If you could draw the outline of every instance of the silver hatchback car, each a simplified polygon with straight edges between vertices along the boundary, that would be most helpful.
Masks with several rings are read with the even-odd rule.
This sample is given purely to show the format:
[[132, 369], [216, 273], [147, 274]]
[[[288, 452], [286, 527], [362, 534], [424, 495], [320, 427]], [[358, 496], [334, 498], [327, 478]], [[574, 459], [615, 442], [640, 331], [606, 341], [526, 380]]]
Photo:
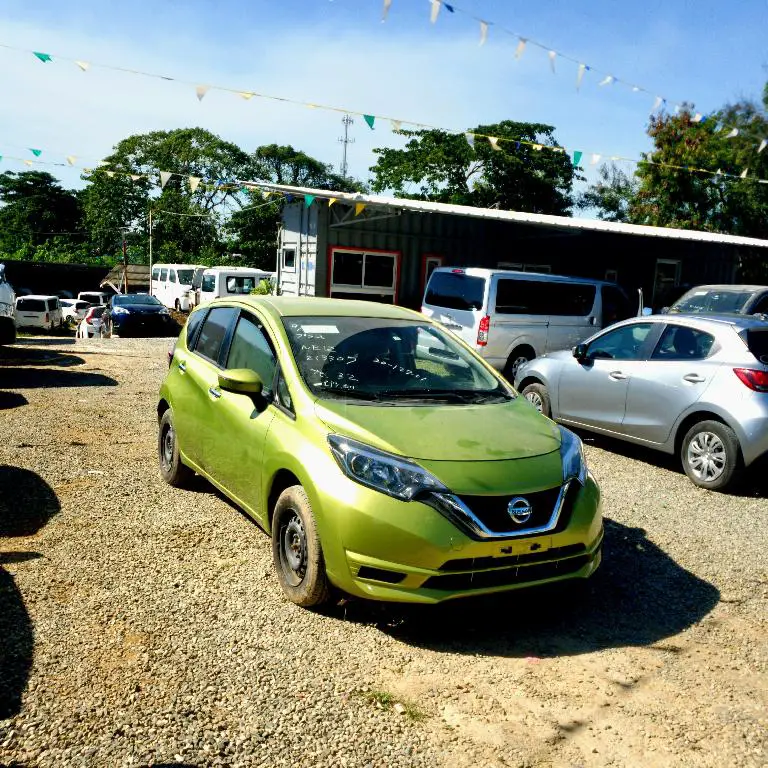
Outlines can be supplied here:
[[534, 407], [559, 422], [654, 448], [680, 457], [686, 474], [696, 485], [713, 490], [721, 489], [734, 480], [740, 471], [768, 453], [768, 322], [753, 317], [661, 315], [631, 319], [614, 325], [570, 350], [550, 353], [521, 366], [514, 383]]

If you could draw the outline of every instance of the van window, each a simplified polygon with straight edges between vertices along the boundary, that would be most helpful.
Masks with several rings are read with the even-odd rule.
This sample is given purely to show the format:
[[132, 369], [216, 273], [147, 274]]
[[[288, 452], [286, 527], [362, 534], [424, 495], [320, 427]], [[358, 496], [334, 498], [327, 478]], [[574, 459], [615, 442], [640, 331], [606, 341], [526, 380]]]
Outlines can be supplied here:
[[171, 269], [169, 271], [169, 282], [174, 283], [176, 283], [176, 274], [175, 270]]
[[425, 299], [425, 304], [443, 307], [452, 309], [469, 310], [481, 309], [484, 301], [485, 279], [481, 277], [471, 276], [464, 273], [440, 272], [432, 272], [429, 282]]
[[47, 308], [49, 311], [53, 311], [59, 308], [58, 299], [56, 298], [50, 298], [52, 299], [47, 299]]
[[239, 295], [250, 294], [255, 287], [255, 278], [251, 276], [226, 276], [226, 286], [228, 294], [237, 294]]
[[626, 295], [619, 288], [612, 286], [602, 286], [602, 320], [603, 326], [607, 326], [622, 320], [632, 317], [635, 313]]
[[512, 279], [499, 279], [497, 284], [495, 312], [501, 314], [518, 314], [564, 316], [587, 316], [593, 308], [596, 291], [595, 285], [586, 284]]
[[193, 280], [194, 270], [190, 269], [179, 269], [177, 275], [178, 273], [178, 280], [179, 284], [186, 285], [191, 285]]
[[203, 276], [201, 283], [201, 292], [215, 292], [215, 274], [209, 274]]
[[17, 300], [16, 305], [17, 310], [35, 312], [45, 312], [46, 310], [45, 300], [21, 298]]
[[160, 270], [159, 268], [153, 268], [152, 275], [152, 280], [159, 280]]
[[161, 282], [165, 282], [167, 279], [168, 272], [167, 268], [165, 268], [161, 270], [160, 274], [160, 278], [159, 278]]

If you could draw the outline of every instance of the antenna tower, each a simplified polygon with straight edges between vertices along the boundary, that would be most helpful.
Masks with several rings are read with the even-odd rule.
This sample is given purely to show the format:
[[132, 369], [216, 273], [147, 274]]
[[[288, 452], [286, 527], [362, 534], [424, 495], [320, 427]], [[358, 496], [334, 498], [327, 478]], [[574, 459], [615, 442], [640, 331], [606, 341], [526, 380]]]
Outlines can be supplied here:
[[354, 139], [349, 137], [349, 128], [354, 122], [353, 118], [346, 113], [342, 119], [344, 127], [344, 136], [337, 139], [343, 146], [342, 163], [341, 161], [340, 171], [342, 178], [347, 178], [348, 173], [347, 152], [348, 145], [354, 143]]

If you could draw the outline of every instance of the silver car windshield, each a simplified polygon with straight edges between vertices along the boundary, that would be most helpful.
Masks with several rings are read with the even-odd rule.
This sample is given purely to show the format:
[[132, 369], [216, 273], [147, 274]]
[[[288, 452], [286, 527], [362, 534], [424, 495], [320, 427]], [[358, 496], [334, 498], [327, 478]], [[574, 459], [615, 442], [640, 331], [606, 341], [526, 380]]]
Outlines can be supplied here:
[[693, 292], [684, 296], [672, 305], [669, 312], [690, 313], [738, 313], [742, 311], [752, 295], [752, 292], [723, 290], [711, 291], [702, 290]]
[[379, 318], [334, 316], [330, 317], [288, 317], [283, 320], [293, 353], [302, 377], [313, 394], [322, 397], [341, 397], [364, 400], [442, 400], [452, 403], [497, 402], [515, 397], [511, 388], [479, 362], [450, 334], [433, 325], [416, 321]]

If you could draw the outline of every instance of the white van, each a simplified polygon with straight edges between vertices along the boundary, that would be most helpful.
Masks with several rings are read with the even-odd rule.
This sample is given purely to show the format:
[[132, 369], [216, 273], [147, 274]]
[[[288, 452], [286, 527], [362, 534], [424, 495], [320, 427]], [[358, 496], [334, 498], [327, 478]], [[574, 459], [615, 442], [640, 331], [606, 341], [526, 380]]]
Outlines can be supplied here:
[[202, 304], [215, 298], [238, 295], [248, 295], [263, 280], [273, 281], [276, 273], [245, 267], [213, 267], [203, 271], [199, 294], [199, 303]]
[[77, 298], [79, 300], [84, 301], [93, 306], [104, 305], [108, 305], [113, 293], [100, 291], [83, 291], [78, 293]]
[[422, 312], [454, 332], [512, 381], [519, 365], [549, 351], [571, 348], [603, 327], [638, 313], [622, 289], [614, 283], [538, 273], [476, 268], [441, 267], [433, 270], [426, 288]]
[[182, 311], [187, 311], [191, 308], [189, 292], [193, 289], [193, 280], [196, 270], [205, 269], [201, 265], [187, 264], [155, 264], [152, 269], [151, 286], [150, 293], [163, 303], [166, 307]]
[[16, 298], [15, 305], [15, 316], [17, 328], [30, 327], [52, 330], [61, 326], [63, 322], [59, 297], [52, 295], [38, 295], [32, 294]]

